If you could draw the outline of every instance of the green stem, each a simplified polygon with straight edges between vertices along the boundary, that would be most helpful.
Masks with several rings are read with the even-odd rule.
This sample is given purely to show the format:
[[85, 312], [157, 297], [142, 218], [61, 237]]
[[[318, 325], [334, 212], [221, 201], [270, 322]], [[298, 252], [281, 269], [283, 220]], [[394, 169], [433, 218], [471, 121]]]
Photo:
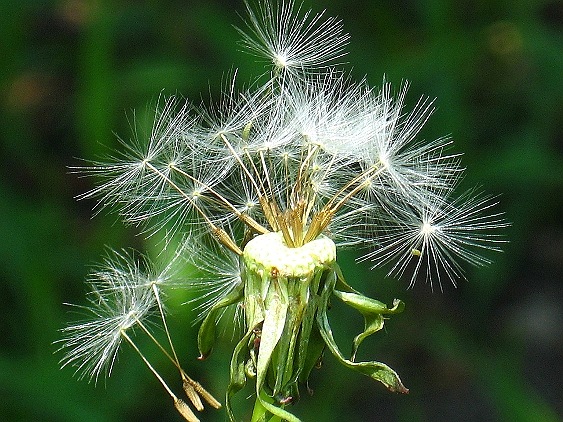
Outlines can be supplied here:
[[257, 397], [256, 398], [252, 415], [251, 422], [281, 422], [282, 419], [279, 416], [273, 415], [263, 406], [262, 401], [266, 401], [273, 404], [273, 399], [268, 396], [262, 392], [260, 392], [261, 398]]

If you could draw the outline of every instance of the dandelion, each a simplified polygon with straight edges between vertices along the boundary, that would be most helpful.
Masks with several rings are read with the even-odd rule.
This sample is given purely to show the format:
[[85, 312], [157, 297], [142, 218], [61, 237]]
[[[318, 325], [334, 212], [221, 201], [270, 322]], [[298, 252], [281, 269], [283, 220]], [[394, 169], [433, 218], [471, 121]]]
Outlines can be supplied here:
[[[449, 152], [452, 142], [448, 137], [426, 142], [419, 139], [420, 130], [433, 112], [433, 102], [422, 97], [412, 111], [405, 111], [406, 83], [396, 93], [386, 80], [379, 91], [333, 67], [348, 40], [339, 20], [305, 12], [292, 1], [276, 3], [264, 2], [249, 10], [248, 33], [243, 32], [243, 47], [270, 60], [270, 79], [261, 84], [262, 77], [239, 92], [235, 77], [217, 106], [196, 105], [171, 97], [159, 102], [151, 135], [123, 143], [125, 151], [106, 162], [96, 162], [77, 171], [99, 177], [100, 184], [81, 198], [99, 198], [99, 208], [114, 207], [127, 222], [142, 226], [150, 233], [163, 232], [167, 245], [180, 244], [164, 272], [143, 272], [130, 255], [106, 262], [107, 270], [96, 273], [88, 308], [94, 319], [65, 328], [61, 347], [67, 351], [62, 366], [75, 365], [83, 376], [96, 379], [104, 369], [109, 374], [121, 343], [126, 340], [137, 352], [173, 398], [175, 407], [186, 420], [197, 420], [189, 406], [172, 392], [134, 343], [133, 328], [148, 336], [180, 372], [183, 388], [196, 410], [203, 409], [202, 399], [217, 408], [220, 404], [183, 370], [167, 325], [164, 289], [168, 286], [192, 290], [195, 317], [187, 323], [200, 323], [197, 343], [202, 361], [211, 354], [218, 339], [218, 323], [228, 311], [242, 322], [230, 363], [230, 379], [225, 399], [228, 418], [237, 420], [231, 401], [248, 382], [253, 384], [255, 399], [252, 421], [273, 420], [299, 421], [287, 408], [301, 397], [299, 392], [326, 348], [343, 365], [384, 384], [390, 391], [408, 392], [395, 370], [378, 361], [356, 362], [356, 354], [364, 339], [381, 330], [389, 316], [403, 312], [404, 303], [396, 299], [389, 306], [360, 293], [347, 283], [337, 263], [337, 252], [345, 247], [359, 248], [374, 266], [390, 266], [389, 275], [410, 278], [410, 286], [423, 277], [432, 286], [448, 280], [455, 284], [464, 275], [462, 262], [480, 266], [491, 262], [483, 252], [498, 251], [504, 240], [498, 230], [507, 226], [493, 199], [474, 190], [454, 196], [463, 172], [459, 154]], [[332, 335], [329, 302], [337, 299], [363, 315], [366, 324], [354, 339], [351, 356], [344, 356]], [[167, 339], [163, 345], [142, 320], [157, 315]], [[190, 267], [190, 274], [175, 278], [172, 264]]]

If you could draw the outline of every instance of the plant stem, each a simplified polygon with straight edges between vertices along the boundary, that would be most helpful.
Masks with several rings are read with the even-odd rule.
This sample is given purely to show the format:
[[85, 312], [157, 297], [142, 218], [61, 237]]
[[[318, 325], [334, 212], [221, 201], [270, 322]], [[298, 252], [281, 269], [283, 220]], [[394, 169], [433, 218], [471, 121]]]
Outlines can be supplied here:
[[256, 398], [252, 415], [251, 422], [280, 422], [282, 421], [279, 416], [271, 415], [263, 405], [262, 400], [272, 403], [274, 400], [262, 392], [260, 392], [261, 399], [257, 396]]

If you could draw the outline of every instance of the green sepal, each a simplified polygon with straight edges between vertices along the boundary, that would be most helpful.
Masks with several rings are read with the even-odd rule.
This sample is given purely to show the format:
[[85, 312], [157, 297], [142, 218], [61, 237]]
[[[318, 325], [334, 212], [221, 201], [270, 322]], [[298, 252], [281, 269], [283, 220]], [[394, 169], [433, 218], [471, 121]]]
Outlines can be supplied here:
[[342, 271], [337, 263], [335, 262], [332, 266], [336, 274], [335, 284], [335, 288], [341, 291], [343, 291], [353, 293], [359, 293], [346, 282], [344, 277]]
[[384, 384], [390, 391], [404, 393], [408, 393], [408, 389], [403, 385], [398, 375], [393, 369], [382, 363], [374, 361], [366, 362], [353, 362], [345, 358], [340, 351], [334, 340], [327, 316], [326, 312], [322, 312], [317, 315], [318, 323], [320, 332], [326, 344], [331, 352], [341, 364], [347, 367], [370, 377], [371, 378]]
[[256, 369], [257, 374], [256, 383], [257, 392], [261, 389], [264, 384], [271, 358], [275, 348], [283, 334], [286, 322], [286, 317], [289, 305], [286, 286], [276, 280], [274, 280], [270, 286], [265, 302], [264, 320], [263, 323]]
[[404, 302], [394, 298], [392, 308], [388, 308], [386, 304], [377, 300], [368, 297], [356, 292], [344, 292], [335, 289], [333, 294], [348, 305], [356, 309], [364, 315], [376, 314], [380, 314], [384, 315], [401, 313], [404, 309]]
[[[347, 367], [363, 374], [385, 385], [390, 391], [404, 393], [408, 393], [408, 389], [403, 385], [398, 375], [393, 369], [382, 363], [374, 361], [364, 362], [354, 362], [345, 358], [336, 344], [331, 329], [326, 312], [329, 299], [331, 295], [335, 292], [334, 288], [337, 282], [336, 277], [327, 277], [327, 281], [321, 294], [321, 302], [317, 316], [317, 324], [321, 335], [325, 343], [331, 352], [340, 363]], [[393, 309], [388, 309], [385, 305], [380, 302], [373, 300], [366, 302], [363, 298], [359, 302], [367, 307], [372, 312], [376, 310], [380, 315], [382, 312], [393, 313], [400, 312], [403, 306], [395, 301]], [[357, 294], [353, 293], [348, 293], [356, 296], [347, 296], [348, 300], [357, 305], [359, 299]], [[338, 293], [342, 295], [343, 291]]]
[[332, 280], [338, 279], [338, 274], [339, 268], [335, 262], [333, 266], [324, 271], [320, 276], [319, 280], [314, 282], [311, 296], [309, 299], [309, 304], [305, 312], [302, 328], [300, 343], [300, 348], [297, 356], [298, 362], [297, 381], [306, 383], [312, 370], [318, 363], [321, 359], [325, 348], [325, 343], [315, 323], [318, 310], [321, 303], [321, 299], [319, 290], [324, 288], [327, 281], [332, 284]]
[[272, 404], [275, 399], [267, 394], [263, 389], [257, 398], [253, 412], [251, 422], [301, 422], [301, 420], [290, 413]]
[[265, 393], [260, 391], [258, 398], [263, 407], [269, 412], [273, 415], [278, 417], [285, 422], [301, 422], [301, 420], [294, 415], [278, 406], [274, 405], [266, 400], [263, 396]]
[[309, 377], [311, 372], [318, 364], [321, 360], [326, 346], [322, 336], [319, 331], [318, 327], [313, 326], [309, 336], [307, 352], [302, 364], [302, 369], [299, 375], [299, 382], [306, 383]]
[[233, 352], [230, 365], [230, 382], [227, 389], [226, 398], [226, 410], [231, 422], [236, 420], [233, 413], [231, 405], [231, 397], [243, 388], [246, 384], [247, 377], [246, 372], [246, 359], [249, 354], [249, 340], [254, 333], [251, 328], [238, 343]]
[[277, 344], [282, 336], [286, 321], [286, 317], [289, 305], [286, 287], [280, 284], [275, 280], [270, 287], [265, 303], [265, 316], [263, 324], [256, 370], [257, 374], [256, 381], [256, 394], [262, 405], [268, 412], [288, 422], [300, 422], [300, 420], [290, 413], [264, 399], [263, 394], [264, 383], [272, 355]]
[[216, 334], [217, 320], [223, 308], [243, 300], [243, 288], [240, 286], [233, 290], [214, 305], [206, 316], [201, 325], [198, 332], [198, 347], [200, 355], [198, 359], [203, 360], [207, 358], [211, 354], [216, 338]]
[[[275, 392], [279, 392], [279, 399], [286, 399], [291, 396], [291, 402], [296, 403], [300, 399], [299, 382], [303, 380], [301, 374], [305, 371], [305, 380], [307, 379], [311, 369], [318, 360], [324, 346], [323, 340], [317, 332], [315, 339], [321, 343], [320, 351], [315, 343], [310, 353], [309, 348], [311, 332], [316, 321], [315, 317], [319, 301], [317, 293], [320, 284], [324, 281], [325, 275], [329, 269], [315, 273], [313, 280], [308, 285], [300, 281], [294, 282], [289, 285], [289, 293], [293, 300], [289, 306], [286, 326], [294, 327], [291, 331], [287, 330], [280, 341], [280, 346], [287, 342], [286, 351], [279, 348], [280, 353], [276, 359], [279, 365], [283, 366], [283, 377], [277, 376]], [[282, 380], [283, 392], [279, 387]], [[303, 306], [306, 301], [307, 305]]]
[[384, 325], [384, 315], [400, 313], [404, 310], [404, 302], [394, 299], [392, 308], [388, 308], [385, 304], [377, 300], [365, 296], [358, 293], [342, 292], [334, 289], [334, 295], [348, 305], [359, 311], [364, 317], [364, 331], [355, 337], [353, 341], [352, 354], [350, 361], [354, 362], [358, 348], [364, 339], [382, 329]]

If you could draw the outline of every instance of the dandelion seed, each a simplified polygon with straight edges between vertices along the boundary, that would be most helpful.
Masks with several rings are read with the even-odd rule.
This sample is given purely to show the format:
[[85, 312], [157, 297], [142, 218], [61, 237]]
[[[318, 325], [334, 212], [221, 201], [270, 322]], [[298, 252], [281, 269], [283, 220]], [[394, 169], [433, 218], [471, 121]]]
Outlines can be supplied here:
[[387, 201], [387, 205], [394, 203], [402, 197], [411, 202], [424, 197], [429, 191], [450, 188], [454, 186], [460, 175], [459, 154], [447, 154], [446, 152], [452, 142], [447, 138], [442, 138], [429, 142], [417, 141], [416, 137], [427, 120], [433, 112], [432, 102], [422, 98], [411, 112], [405, 115], [403, 110], [408, 84], [404, 84], [396, 98], [392, 96], [390, 83], [385, 83], [379, 95], [368, 98], [365, 106], [368, 111], [363, 123], [366, 128], [366, 140], [358, 144], [357, 152], [367, 167], [377, 167], [381, 169], [368, 190], [370, 199], [380, 201]]
[[198, 422], [200, 421], [189, 407], [183, 400], [176, 398], [174, 401], [174, 405], [175, 407], [182, 416], [189, 422]]
[[424, 272], [426, 279], [432, 286], [437, 283], [442, 290], [442, 279], [450, 280], [455, 286], [457, 280], [464, 277], [464, 271], [459, 262], [463, 261], [475, 265], [490, 264], [490, 260], [480, 253], [485, 250], [500, 251], [502, 244], [506, 242], [497, 231], [508, 225], [500, 212], [487, 213], [498, 204], [493, 198], [471, 190], [450, 202], [447, 197], [429, 196], [427, 202], [403, 211], [397, 218], [394, 226], [389, 226], [385, 234], [380, 237], [381, 247], [365, 255], [361, 260], [369, 259], [378, 267], [394, 261], [389, 274], [401, 276], [406, 272], [412, 260], [416, 259], [411, 279], [411, 286], [415, 283], [420, 272]]
[[281, 1], [275, 6], [269, 2], [258, 2], [256, 11], [247, 2], [247, 7], [250, 19], [247, 24], [249, 33], [239, 30], [243, 37], [242, 45], [250, 52], [262, 57], [269, 59], [276, 70], [296, 75], [314, 72], [325, 67], [330, 63], [346, 54], [344, 48], [348, 42], [349, 36], [342, 32], [342, 22], [332, 17], [323, 20], [324, 12], [314, 15], [309, 11], [301, 13], [301, 6], [296, 7], [293, 0]]
[[90, 306], [75, 306], [85, 311], [91, 315], [91, 319], [67, 327], [62, 330], [64, 337], [59, 342], [61, 346], [60, 350], [65, 350], [66, 354], [61, 361], [62, 367], [69, 366], [74, 366], [79, 377], [96, 381], [102, 372], [111, 373], [119, 349], [123, 339], [123, 333], [133, 328], [140, 321], [147, 317], [157, 304], [151, 291], [139, 287], [139, 272], [136, 266], [124, 268], [118, 263], [107, 261], [109, 266], [93, 274], [90, 281], [91, 291], [88, 297]]
[[160, 375], [154, 368], [141, 351], [126, 333], [122, 331], [122, 335], [124, 338], [138, 354], [152, 373], [153, 373], [158, 380], [172, 399], [176, 408], [181, 415], [189, 422], [200, 422], [193, 412], [185, 402], [176, 396], [165, 381]]

